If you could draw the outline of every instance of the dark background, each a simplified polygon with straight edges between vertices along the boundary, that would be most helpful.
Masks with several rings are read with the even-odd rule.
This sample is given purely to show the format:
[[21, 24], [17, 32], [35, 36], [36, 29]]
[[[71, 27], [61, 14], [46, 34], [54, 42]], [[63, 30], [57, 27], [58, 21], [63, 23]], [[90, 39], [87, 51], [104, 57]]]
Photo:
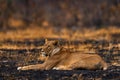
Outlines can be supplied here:
[[[120, 25], [120, 0], [0, 0], [0, 28], [3, 29], [23, 28], [29, 27], [29, 25], [36, 25], [42, 27], [50, 27], [48, 26], [55, 27], [68, 27], [66, 28], [90, 27], [88, 28], [94, 27], [99, 28], [104, 27], [115, 26], [119, 27]], [[17, 25], [11, 25], [11, 21], [12, 19], [15, 24], [15, 21], [21, 21], [21, 24]]]

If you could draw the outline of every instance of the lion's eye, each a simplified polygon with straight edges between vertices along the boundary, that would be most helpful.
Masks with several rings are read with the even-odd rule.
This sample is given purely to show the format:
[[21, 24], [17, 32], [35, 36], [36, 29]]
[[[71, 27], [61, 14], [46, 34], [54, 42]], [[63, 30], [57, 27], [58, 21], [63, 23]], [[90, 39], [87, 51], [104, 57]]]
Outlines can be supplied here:
[[50, 46], [46, 47], [49, 49], [50, 49]]
[[48, 47], [50, 47], [49, 44]]

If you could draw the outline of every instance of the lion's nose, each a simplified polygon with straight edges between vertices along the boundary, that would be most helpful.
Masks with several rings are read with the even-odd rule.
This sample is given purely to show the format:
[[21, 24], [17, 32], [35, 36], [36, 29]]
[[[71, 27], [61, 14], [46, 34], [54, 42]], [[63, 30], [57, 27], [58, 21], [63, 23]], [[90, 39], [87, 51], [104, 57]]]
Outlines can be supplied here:
[[42, 50], [41, 48], [41, 52], [44, 52], [43, 48]]

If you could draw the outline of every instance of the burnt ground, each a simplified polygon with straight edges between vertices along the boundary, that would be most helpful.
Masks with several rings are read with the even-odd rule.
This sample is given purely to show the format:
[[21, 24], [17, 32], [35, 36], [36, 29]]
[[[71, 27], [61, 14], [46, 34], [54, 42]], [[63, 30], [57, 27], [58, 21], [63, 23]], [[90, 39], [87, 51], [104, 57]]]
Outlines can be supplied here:
[[[36, 58], [39, 55], [40, 49], [34, 48], [36, 49], [28, 49], [30, 50], [22, 49], [0, 49], [0, 80], [120, 80], [120, 66], [112, 66], [112, 65], [106, 70], [105, 71], [101, 70], [91, 71], [93, 70], [74, 70], [68, 71], [54, 70], [42, 71], [38, 70], [36, 71], [32, 70], [26, 71], [18, 71], [17, 68], [18, 66], [31, 64], [40, 63]], [[90, 43], [95, 45], [92, 47], [97, 50], [102, 57], [106, 60], [106, 62], [110, 64], [113, 61], [120, 63], [120, 52], [119, 48], [113, 48], [110, 50], [101, 49], [98, 47], [94, 47], [96, 45], [103, 45], [104, 48], [105, 44], [106, 44], [110, 43], [106, 41], [97, 41], [91, 40], [87, 40], [83, 42], [75, 41], [74, 44], [86, 44]], [[34, 40], [34, 42], [30, 42], [28, 39], [27, 43], [25, 41], [21, 42], [18, 42], [19, 45], [25, 43], [23, 44], [32, 44], [36, 45], [38, 42], [42, 43], [37, 45], [38, 46], [42, 45], [44, 43], [42, 39], [42, 42], [38, 40]], [[10, 41], [5, 41], [8, 43], [12, 45], [16, 44], [16, 42]], [[118, 42], [114, 41], [111, 43], [115, 43], [116, 42], [116, 44], [120, 42]], [[108, 52], [109, 50], [109, 54], [103, 54]], [[116, 52], [116, 54], [112, 54], [115, 52]], [[32, 56], [32, 57], [30, 56], [31, 54]]]

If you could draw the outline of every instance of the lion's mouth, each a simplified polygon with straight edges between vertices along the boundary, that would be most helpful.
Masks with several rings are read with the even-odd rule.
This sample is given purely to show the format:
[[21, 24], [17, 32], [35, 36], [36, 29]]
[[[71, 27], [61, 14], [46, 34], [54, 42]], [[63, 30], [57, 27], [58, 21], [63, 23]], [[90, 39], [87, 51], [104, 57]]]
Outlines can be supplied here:
[[47, 55], [43, 50], [41, 53], [41, 56], [46, 57]]

